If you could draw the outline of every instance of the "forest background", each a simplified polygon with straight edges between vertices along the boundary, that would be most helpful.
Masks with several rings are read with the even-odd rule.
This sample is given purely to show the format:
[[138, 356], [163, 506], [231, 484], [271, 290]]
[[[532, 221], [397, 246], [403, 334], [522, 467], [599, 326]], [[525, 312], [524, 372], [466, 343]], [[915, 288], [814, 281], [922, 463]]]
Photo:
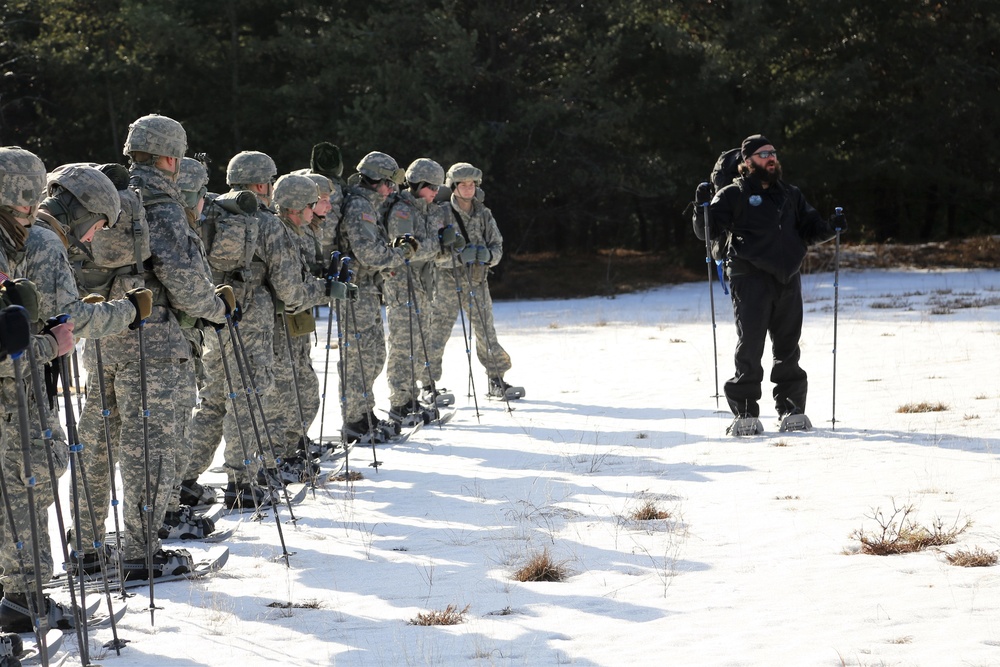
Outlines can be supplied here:
[[185, 124], [190, 150], [212, 156], [210, 189], [225, 192], [225, 164], [238, 150], [262, 150], [274, 158], [281, 174], [307, 165], [312, 144], [326, 140], [342, 147], [346, 177], [360, 158], [372, 149], [388, 152], [404, 166], [417, 157], [430, 156], [446, 167], [457, 161], [470, 161], [485, 171], [484, 190], [505, 239], [506, 258], [495, 280], [498, 292], [523, 297], [548, 295], [556, 267], [561, 282], [612, 285], [612, 273], [631, 261], [663, 281], [704, 274], [704, 246], [693, 237], [687, 205], [719, 154], [752, 133], [764, 132], [778, 148], [785, 174], [825, 216], [841, 205], [849, 215], [851, 241], [912, 243], [967, 238], [996, 230], [997, 181], [1000, 174], [1000, 17], [992, 0], [933, 1], [929, 0], [576, 0], [404, 0], [367, 2], [286, 0], [20, 0], [0, 4], [0, 144], [28, 147], [52, 167], [70, 161], [124, 161], [120, 151], [130, 122], [147, 113], [163, 113]]

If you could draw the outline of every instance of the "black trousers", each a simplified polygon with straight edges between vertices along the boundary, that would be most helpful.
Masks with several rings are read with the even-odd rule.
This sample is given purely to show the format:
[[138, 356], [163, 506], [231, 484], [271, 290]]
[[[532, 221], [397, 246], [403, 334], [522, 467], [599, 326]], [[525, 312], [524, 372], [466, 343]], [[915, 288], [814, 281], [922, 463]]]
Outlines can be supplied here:
[[773, 362], [770, 379], [774, 384], [773, 395], [778, 416], [790, 411], [791, 403], [804, 412], [807, 392], [807, 375], [799, 365], [800, 355], [799, 341], [802, 327], [803, 311], [800, 276], [796, 275], [789, 283], [783, 284], [770, 274], [756, 270], [730, 277], [730, 286], [738, 339], [735, 352], [735, 375], [725, 383], [724, 393], [734, 415], [758, 417], [763, 375], [762, 360], [767, 334], [771, 335]]

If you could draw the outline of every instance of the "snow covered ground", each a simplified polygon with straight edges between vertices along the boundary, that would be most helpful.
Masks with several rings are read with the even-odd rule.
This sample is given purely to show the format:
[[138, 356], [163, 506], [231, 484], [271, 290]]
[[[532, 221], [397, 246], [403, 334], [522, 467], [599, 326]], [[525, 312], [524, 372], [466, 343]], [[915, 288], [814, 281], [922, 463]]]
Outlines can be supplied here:
[[[373, 452], [357, 448], [350, 461], [365, 478], [350, 485], [328, 483], [296, 508], [296, 527], [281, 513], [292, 567], [284, 566], [274, 521], [242, 523], [230, 542], [230, 563], [215, 577], [156, 586], [156, 623], [151, 627], [144, 588], [131, 600], [118, 634], [130, 642], [119, 657], [98, 648], [112, 637], [107, 627], [92, 633], [93, 655], [107, 665], [166, 667], [276, 665], [398, 666], [403, 665], [1000, 665], [1000, 567], [953, 567], [944, 557], [961, 549], [1000, 552], [998, 331], [1000, 327], [1000, 273], [989, 271], [854, 271], [840, 274], [835, 431], [832, 427], [834, 276], [806, 275], [803, 362], [812, 383], [807, 411], [817, 429], [812, 433], [778, 434], [770, 401], [762, 402], [763, 436], [736, 440], [724, 435], [731, 415], [717, 408], [707, 285], [677, 285], [611, 299], [498, 303], [495, 312], [501, 341], [515, 362], [507, 380], [528, 390], [512, 411], [479, 397], [480, 419], [467, 395], [468, 366], [458, 326], [447, 353], [444, 386], [457, 390], [459, 413], [444, 429], [425, 428], [404, 444], [379, 448], [380, 470], [368, 467]], [[881, 530], [875, 515], [907, 506], [918, 525], [969, 526], [952, 546], [895, 556], [861, 555], [855, 533]], [[728, 298], [716, 288], [719, 384], [731, 375], [735, 337]], [[545, 550], [570, 573], [563, 582], [519, 583], [510, 575], [531, 557]], [[466, 610], [459, 626], [410, 625], [418, 614], [446, 609]], [[630, 513], [650, 501], [670, 518], [636, 521]], [[946, 405], [939, 412], [899, 413], [905, 403]], [[481, 396], [486, 378], [476, 362], [474, 380]], [[376, 386], [381, 407], [388, 408], [384, 378]], [[332, 400], [325, 427], [340, 427]], [[313, 355], [322, 370], [322, 345]]]

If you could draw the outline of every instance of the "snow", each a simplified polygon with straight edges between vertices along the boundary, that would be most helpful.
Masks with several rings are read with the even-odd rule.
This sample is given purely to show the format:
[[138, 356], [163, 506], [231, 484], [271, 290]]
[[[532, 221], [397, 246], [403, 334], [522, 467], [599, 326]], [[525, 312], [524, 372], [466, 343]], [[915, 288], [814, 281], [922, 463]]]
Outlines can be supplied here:
[[[499, 338], [515, 362], [507, 380], [525, 386], [528, 396], [507, 406], [484, 399], [485, 375], [474, 360], [480, 418], [467, 395], [468, 364], [458, 325], [447, 351], [443, 384], [458, 395], [459, 414], [445, 428], [426, 427], [404, 443], [378, 449], [381, 469], [371, 469], [372, 449], [355, 448], [350, 465], [365, 476], [350, 486], [330, 482], [294, 508], [297, 525], [280, 513], [291, 566], [286, 568], [273, 517], [259, 523], [244, 520], [230, 541], [230, 562], [215, 576], [157, 586], [155, 624], [151, 626], [145, 589], [138, 589], [117, 632], [130, 642], [119, 657], [99, 647], [112, 637], [107, 626], [92, 631], [92, 657], [110, 665], [321, 665], [358, 666], [438, 665], [1000, 665], [1000, 568], [957, 568], [943, 557], [960, 549], [1000, 552], [1000, 470], [995, 449], [1000, 392], [995, 381], [1000, 310], [1000, 273], [993, 271], [865, 271], [841, 271], [839, 290], [835, 430], [830, 427], [833, 413], [834, 275], [804, 276], [805, 315], [802, 364], [810, 375], [809, 413], [815, 432], [778, 434], [772, 404], [762, 401], [763, 436], [735, 440], [724, 434], [732, 416], [716, 405], [708, 288], [705, 283], [669, 286], [616, 298], [496, 303]], [[909, 505], [919, 525], [970, 526], [953, 545], [897, 556], [862, 555], [854, 533], [879, 529], [875, 516]], [[730, 377], [735, 336], [728, 297], [715, 287], [719, 383]], [[563, 582], [519, 583], [510, 575], [543, 549], [570, 571]], [[444, 611], [450, 604], [465, 612], [461, 625], [428, 627], [409, 624], [421, 612]], [[636, 521], [628, 515], [648, 500], [671, 515], [666, 520]], [[946, 404], [941, 412], [897, 413], [900, 405], [924, 402]], [[329, 402], [326, 429], [340, 425], [337, 408]], [[376, 386], [381, 408], [388, 408], [384, 375]], [[322, 372], [325, 350], [322, 343], [313, 350], [316, 367]], [[65, 637], [75, 662], [75, 637]]]

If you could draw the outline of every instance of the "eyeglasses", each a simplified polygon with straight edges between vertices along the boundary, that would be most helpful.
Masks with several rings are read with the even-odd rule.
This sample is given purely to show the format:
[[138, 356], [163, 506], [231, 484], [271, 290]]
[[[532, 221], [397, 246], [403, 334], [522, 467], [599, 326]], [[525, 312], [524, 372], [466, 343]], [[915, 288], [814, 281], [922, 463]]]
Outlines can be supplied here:
[[777, 151], [773, 150], [768, 151], [764, 150], [766, 151], [761, 151], [753, 154], [754, 156], [758, 156], [762, 159], [768, 159], [772, 157], [777, 157]]
[[434, 185], [429, 183], [425, 183], [424, 186], [426, 188], [436, 192], [440, 189], [440, 185]]
[[313, 202], [306, 205], [306, 208], [311, 209], [313, 209], [318, 202], [317, 200], [317, 202]]

